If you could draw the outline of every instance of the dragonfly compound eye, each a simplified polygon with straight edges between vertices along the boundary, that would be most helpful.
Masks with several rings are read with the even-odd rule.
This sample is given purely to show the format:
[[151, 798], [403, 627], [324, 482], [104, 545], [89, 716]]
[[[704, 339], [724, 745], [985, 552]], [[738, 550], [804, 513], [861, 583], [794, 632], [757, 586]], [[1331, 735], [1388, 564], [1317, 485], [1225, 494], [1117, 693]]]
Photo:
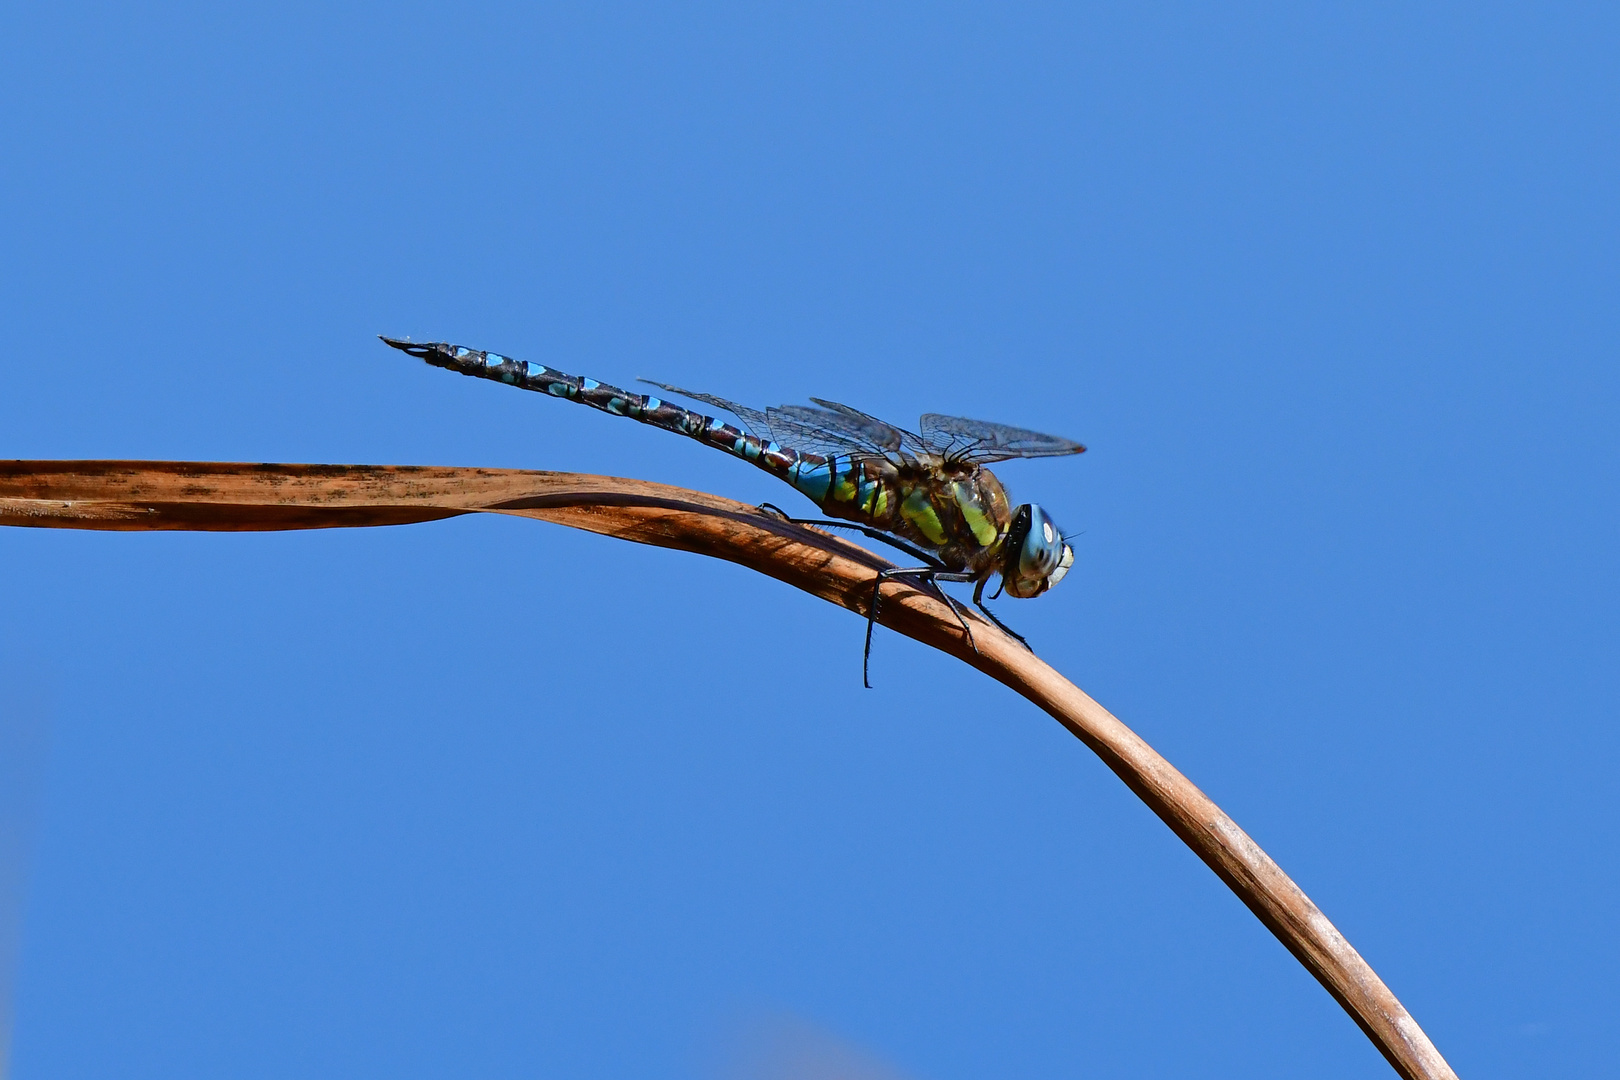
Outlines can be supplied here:
[[1014, 597], [1027, 598], [1040, 595], [1061, 580], [1073, 563], [1073, 550], [1065, 543], [1058, 528], [1049, 515], [1037, 505], [1025, 504], [1017, 509], [1007, 540], [1007, 551], [1003, 574], [1008, 593]]

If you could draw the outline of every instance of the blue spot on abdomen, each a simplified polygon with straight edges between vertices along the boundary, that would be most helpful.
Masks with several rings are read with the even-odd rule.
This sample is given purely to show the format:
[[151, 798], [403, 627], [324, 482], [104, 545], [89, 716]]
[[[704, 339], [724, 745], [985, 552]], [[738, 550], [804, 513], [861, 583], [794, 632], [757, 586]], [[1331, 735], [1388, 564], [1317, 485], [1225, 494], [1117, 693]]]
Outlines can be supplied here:
[[832, 471], [829, 463], [825, 462], [814, 464], [801, 460], [792, 467], [790, 479], [794, 486], [818, 504], [824, 501], [832, 483]]

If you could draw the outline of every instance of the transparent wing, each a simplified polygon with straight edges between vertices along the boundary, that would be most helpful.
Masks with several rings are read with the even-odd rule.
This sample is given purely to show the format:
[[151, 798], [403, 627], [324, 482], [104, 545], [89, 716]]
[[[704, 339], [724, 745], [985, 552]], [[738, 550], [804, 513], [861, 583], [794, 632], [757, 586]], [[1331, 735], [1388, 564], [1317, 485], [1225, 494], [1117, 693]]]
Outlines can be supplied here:
[[735, 415], [752, 434], [786, 448], [823, 455], [844, 454], [879, 456], [900, 464], [908, 457], [937, 455], [980, 464], [1020, 457], [1062, 456], [1084, 452], [1085, 447], [1077, 442], [1008, 425], [926, 413], [920, 420], [921, 435], [895, 426], [847, 405], [814, 397], [815, 406], [783, 405], [760, 411], [717, 396], [644, 379], [645, 383]]
[[645, 379], [639, 381], [714, 407], [738, 417], [752, 434], [783, 447], [810, 453], [837, 454], [872, 452], [871, 447], [858, 439], [833, 431], [824, 430], [812, 424], [801, 421], [776, 409], [761, 411], [719, 397]]
[[799, 451], [820, 454], [824, 456], [850, 454], [865, 456], [887, 456], [886, 451], [857, 434], [821, 425], [813, 415], [816, 411], [793, 406], [781, 406], [767, 409], [767, 419], [779, 444]]
[[773, 416], [780, 413], [790, 416], [801, 423], [861, 444], [866, 450], [897, 460], [906, 455], [926, 454], [931, 452], [922, 437], [846, 405], [818, 398], [811, 398], [819, 408], [786, 404], [770, 411]]
[[929, 450], [942, 455], [981, 464], [1017, 458], [1060, 456], [1085, 452], [1086, 446], [1071, 440], [1002, 424], [934, 414], [926, 414], [920, 418], [920, 428]]

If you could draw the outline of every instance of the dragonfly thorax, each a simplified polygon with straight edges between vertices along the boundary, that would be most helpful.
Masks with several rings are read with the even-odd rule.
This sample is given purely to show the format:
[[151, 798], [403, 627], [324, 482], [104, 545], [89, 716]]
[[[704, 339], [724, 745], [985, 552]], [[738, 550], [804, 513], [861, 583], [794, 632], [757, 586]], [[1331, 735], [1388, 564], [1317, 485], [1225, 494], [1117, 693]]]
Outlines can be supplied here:
[[1037, 504], [1022, 504], [1016, 508], [1003, 551], [1002, 575], [1007, 593], [1016, 598], [1030, 598], [1040, 595], [1061, 581], [1073, 564], [1073, 552], [1050, 516]]
[[[882, 502], [882, 511], [868, 516], [867, 522], [933, 552], [952, 571], [970, 571], [987, 577], [1001, 569], [1001, 553], [1013, 519], [1011, 506], [999, 481], [990, 470], [975, 467], [959, 468], [935, 458], [897, 467], [881, 461], [867, 466], [881, 471], [891, 496]], [[828, 502], [821, 505], [830, 515], [851, 516]]]

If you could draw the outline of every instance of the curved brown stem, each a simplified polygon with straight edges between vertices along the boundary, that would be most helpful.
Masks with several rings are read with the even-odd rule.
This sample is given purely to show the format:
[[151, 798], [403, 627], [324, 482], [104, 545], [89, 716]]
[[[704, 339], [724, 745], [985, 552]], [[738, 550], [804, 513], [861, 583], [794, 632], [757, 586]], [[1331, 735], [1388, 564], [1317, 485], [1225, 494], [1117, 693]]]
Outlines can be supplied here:
[[[862, 547], [717, 496], [648, 482], [578, 474], [461, 468], [186, 463], [182, 462], [0, 462], [0, 524], [80, 529], [252, 531], [405, 524], [482, 511], [531, 517], [640, 543], [691, 551], [735, 562], [864, 615], [874, 572], [891, 565]], [[1210, 799], [1113, 715], [1019, 644], [985, 622], [975, 629], [977, 652], [967, 646], [953, 612], [925, 591], [897, 587], [881, 607], [882, 624], [967, 662], [1036, 703], [1087, 745], [1218, 875], [1352, 1016], [1400, 1075], [1411, 1080], [1456, 1080], [1454, 1072], [1379, 977], [1285, 873]]]

